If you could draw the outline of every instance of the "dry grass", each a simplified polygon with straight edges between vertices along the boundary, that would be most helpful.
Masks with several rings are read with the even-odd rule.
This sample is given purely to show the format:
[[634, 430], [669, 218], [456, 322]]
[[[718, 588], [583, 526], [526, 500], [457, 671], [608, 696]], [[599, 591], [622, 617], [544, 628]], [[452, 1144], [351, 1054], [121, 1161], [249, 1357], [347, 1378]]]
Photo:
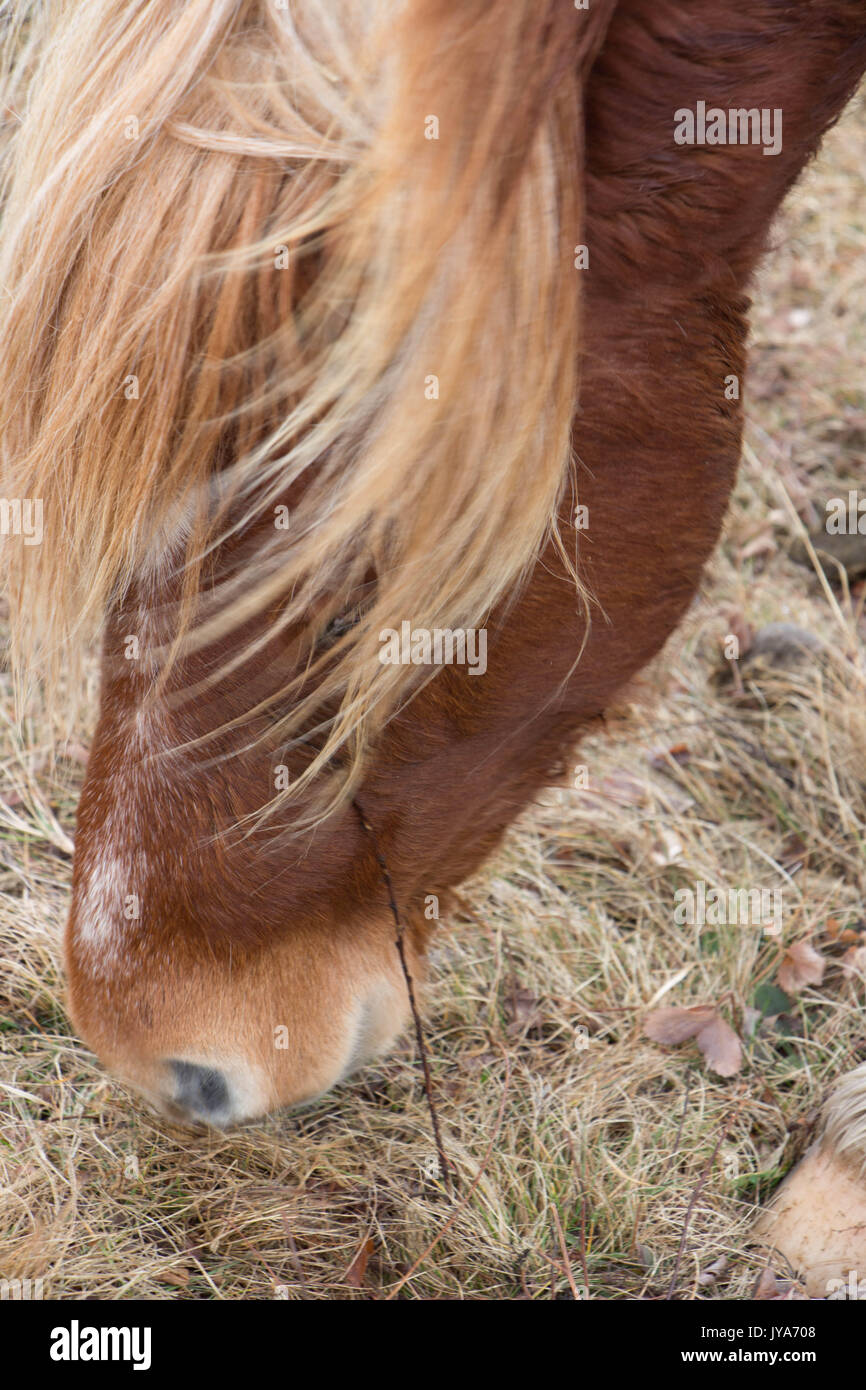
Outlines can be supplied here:
[[[692, 1213], [677, 1277], [677, 1297], [748, 1298], [763, 1258], [748, 1242], [755, 1200], [764, 1200], [806, 1144], [819, 1104], [834, 1076], [866, 1056], [865, 980], [842, 964], [832, 925], [863, 926], [866, 734], [862, 681], [862, 595], [832, 593], [787, 555], [794, 528], [785, 494], [808, 522], [817, 520], [823, 497], [856, 486], [866, 438], [866, 231], [862, 155], [866, 110], [852, 108], [785, 212], [763, 280], [755, 322], [748, 447], [724, 542], [686, 624], [629, 704], [575, 755], [588, 769], [591, 793], [553, 792], [513, 832], [498, 859], [464, 894], [465, 911], [445, 926], [435, 953], [428, 1029], [447, 1147], [461, 1174], [463, 1197], [455, 1210], [432, 1177], [429, 1125], [411, 1045], [301, 1116], [281, 1115], [229, 1136], [193, 1136], [160, 1123], [103, 1073], [70, 1031], [64, 1015], [59, 940], [69, 887], [69, 853], [81, 751], [72, 746], [54, 774], [45, 769], [55, 735], [37, 713], [19, 736], [11, 729], [9, 677], [1, 676], [0, 924], [4, 965], [0, 987], [0, 1277], [44, 1277], [46, 1298], [339, 1298], [385, 1296], [483, 1299], [572, 1297], [562, 1246], [576, 1287], [602, 1299], [664, 1296], [672, 1279], [688, 1206], [717, 1146], [718, 1152]], [[827, 640], [827, 654], [798, 668], [747, 680], [744, 694], [715, 682], [720, 638], [742, 619], [797, 622]], [[653, 1001], [717, 1004], [747, 1042], [744, 1069], [731, 1081], [708, 1074], [692, 1044], [668, 1051], [641, 1038], [641, 1023]], [[714, 885], [784, 887], [782, 945], [755, 928], [675, 926], [672, 894], [700, 878]], [[804, 936], [827, 950], [828, 973], [774, 1019], [755, 1012], [756, 989], [773, 981], [782, 947]]]

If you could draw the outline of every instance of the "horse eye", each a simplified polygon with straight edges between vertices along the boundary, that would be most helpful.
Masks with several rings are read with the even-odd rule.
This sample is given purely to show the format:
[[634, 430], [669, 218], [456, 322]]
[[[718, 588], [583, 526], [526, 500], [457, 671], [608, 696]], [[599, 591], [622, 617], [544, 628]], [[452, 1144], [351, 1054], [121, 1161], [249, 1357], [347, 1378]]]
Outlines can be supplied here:
[[338, 640], [356, 625], [360, 617], [360, 610], [354, 609], [338, 615], [330, 621], [325, 628], [317, 645], [321, 649], [327, 649], [334, 645]]

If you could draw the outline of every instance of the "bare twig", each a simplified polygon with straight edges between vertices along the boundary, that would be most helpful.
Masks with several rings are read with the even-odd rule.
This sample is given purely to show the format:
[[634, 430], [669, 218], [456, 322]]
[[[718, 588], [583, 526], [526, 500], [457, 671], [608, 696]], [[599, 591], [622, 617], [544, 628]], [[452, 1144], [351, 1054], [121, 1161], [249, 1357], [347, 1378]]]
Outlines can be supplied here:
[[424, 1084], [438, 1158], [440, 1177], [449, 1196], [452, 1190], [452, 1176], [442, 1140], [436, 1107], [434, 1101], [427, 1053], [420, 1014], [417, 1005], [413, 982], [405, 955], [404, 928], [399, 912], [389, 871], [374, 830], [357, 801], [352, 801], [362, 826], [369, 836], [382, 876], [395, 925], [396, 945], [406, 986], [413, 1019], [423, 1074]]
[[711, 1155], [701, 1174], [693, 1192], [686, 1212], [680, 1241], [671, 1282], [666, 1297], [666, 1301], [672, 1300], [675, 1291], [681, 1260], [684, 1250], [690, 1220], [699, 1197], [708, 1179], [714, 1165], [722, 1144], [727, 1135], [733, 1115], [732, 1110], [724, 1121], [715, 1146]]
[[691, 1074], [689, 1071], [686, 1078], [686, 1086], [683, 1107], [677, 1131], [674, 1147], [666, 1162], [662, 1174], [662, 1178], [666, 1177], [672, 1163], [676, 1157], [679, 1151], [684, 1123], [686, 1117], [689, 1099], [691, 1084]]

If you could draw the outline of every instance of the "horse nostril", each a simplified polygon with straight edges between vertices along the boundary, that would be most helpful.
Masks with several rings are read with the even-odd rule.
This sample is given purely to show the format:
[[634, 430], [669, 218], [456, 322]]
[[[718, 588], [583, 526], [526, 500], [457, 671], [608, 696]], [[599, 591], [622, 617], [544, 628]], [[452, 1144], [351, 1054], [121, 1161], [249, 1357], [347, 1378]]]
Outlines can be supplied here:
[[223, 1074], [214, 1068], [172, 1059], [169, 1064], [174, 1074], [176, 1086], [172, 1101], [193, 1116], [200, 1116], [205, 1119], [213, 1118], [218, 1112], [227, 1112], [230, 1104], [229, 1088]]

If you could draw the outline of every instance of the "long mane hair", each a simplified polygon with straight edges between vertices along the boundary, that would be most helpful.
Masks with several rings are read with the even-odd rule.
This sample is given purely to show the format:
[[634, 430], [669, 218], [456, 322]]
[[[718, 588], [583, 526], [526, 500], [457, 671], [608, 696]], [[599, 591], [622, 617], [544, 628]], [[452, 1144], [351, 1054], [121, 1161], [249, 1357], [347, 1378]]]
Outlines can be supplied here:
[[[283, 629], [303, 638], [308, 655], [280, 692], [285, 737], [318, 726], [318, 750], [289, 796], [341, 761], [337, 798], [352, 792], [378, 730], [411, 693], [417, 669], [378, 661], [378, 633], [408, 618], [417, 627], [475, 627], [522, 580], [550, 538], [570, 466], [578, 385], [580, 272], [573, 263], [582, 225], [581, 84], [611, 4], [584, 13], [555, 0], [60, 0], [7, 5], [3, 68], [0, 386], [0, 493], [43, 501], [42, 545], [0, 544], [0, 578], [12, 598], [12, 651], [17, 670], [44, 671], [50, 689], [65, 661], [135, 584], [178, 577], [180, 597], [163, 666], [269, 612], [268, 641]], [[220, 547], [257, 527], [255, 567], [220, 569]], [[242, 641], [217, 676], [255, 654], [256, 639]]]

